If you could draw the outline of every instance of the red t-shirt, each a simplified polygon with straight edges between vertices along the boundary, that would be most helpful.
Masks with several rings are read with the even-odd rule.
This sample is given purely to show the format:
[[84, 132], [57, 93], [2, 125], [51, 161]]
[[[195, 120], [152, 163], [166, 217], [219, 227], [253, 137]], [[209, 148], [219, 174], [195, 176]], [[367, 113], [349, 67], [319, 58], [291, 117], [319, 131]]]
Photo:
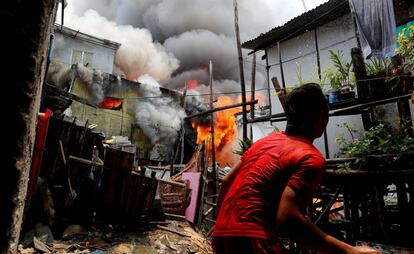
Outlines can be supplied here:
[[311, 193], [319, 183], [325, 168], [325, 159], [317, 149], [307, 139], [287, 135], [283, 132], [278, 132], [261, 139], [254, 143], [251, 148], [246, 151], [241, 158], [243, 163], [233, 183], [224, 199], [216, 222], [213, 236], [241, 236], [266, 239], [277, 239], [276, 232], [276, 217], [279, 202], [283, 191], [287, 185], [296, 191]]

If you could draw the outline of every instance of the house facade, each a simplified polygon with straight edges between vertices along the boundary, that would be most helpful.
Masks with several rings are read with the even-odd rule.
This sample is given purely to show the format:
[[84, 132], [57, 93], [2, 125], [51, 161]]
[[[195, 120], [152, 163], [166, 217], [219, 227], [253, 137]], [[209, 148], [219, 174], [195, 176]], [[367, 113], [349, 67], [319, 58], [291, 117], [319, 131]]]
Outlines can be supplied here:
[[[334, 67], [330, 57], [329, 50], [342, 52], [344, 62], [351, 62], [351, 49], [358, 45], [356, 28], [348, 0], [330, 0], [325, 3], [294, 18], [283, 25], [275, 28], [249, 41], [243, 43], [243, 48], [251, 50], [266, 59], [266, 64], [270, 79], [276, 76], [280, 84], [287, 88], [294, 87], [300, 83], [315, 82], [319, 80], [319, 72], [323, 75], [324, 70]], [[339, 151], [339, 147], [335, 140], [338, 135], [345, 132], [337, 126], [347, 121], [356, 129], [362, 132], [363, 128], [362, 120], [360, 115], [350, 115], [352, 116], [331, 117], [327, 129], [327, 141], [330, 154], [326, 154], [325, 145], [323, 138], [316, 140], [315, 144], [321, 152], [331, 157]], [[394, 1], [397, 26], [403, 25], [410, 21], [414, 20], [414, 3], [410, 1], [402, 1]], [[270, 80], [272, 114], [282, 113], [283, 109]], [[254, 136], [255, 140], [261, 137], [267, 130], [271, 130], [266, 123], [256, 123], [252, 129], [259, 129]], [[398, 116], [396, 105], [387, 106], [387, 110], [395, 113], [388, 114]], [[285, 122], [272, 123], [280, 129], [284, 129]], [[329, 83], [326, 79], [321, 81], [325, 84]], [[414, 109], [411, 104], [411, 112], [413, 116]], [[325, 86], [326, 90], [330, 88]]]

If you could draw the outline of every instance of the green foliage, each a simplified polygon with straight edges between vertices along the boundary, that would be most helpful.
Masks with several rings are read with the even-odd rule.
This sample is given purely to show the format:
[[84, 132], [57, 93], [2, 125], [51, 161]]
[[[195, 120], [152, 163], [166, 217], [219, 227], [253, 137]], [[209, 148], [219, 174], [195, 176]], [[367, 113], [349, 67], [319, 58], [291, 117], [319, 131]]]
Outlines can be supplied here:
[[350, 73], [352, 65], [350, 62], [344, 62], [343, 57], [343, 53], [339, 50], [335, 52], [336, 51], [329, 50], [330, 55], [330, 59], [331, 59], [335, 68], [334, 69], [330, 68], [323, 71], [326, 77], [330, 82], [331, 87], [336, 90], [340, 90], [345, 87], [353, 87], [354, 85], [351, 81], [351, 77]]
[[296, 64], [296, 73], [297, 81], [297, 85], [300, 86], [304, 84], [305, 84], [304, 80], [302, 76], [302, 72], [301, 67], [297, 62]]
[[399, 34], [397, 39], [399, 46], [397, 50], [397, 53], [405, 58], [406, 61], [409, 61], [414, 62], [414, 26], [410, 26], [409, 28], [408, 26], [408, 35], [404, 35], [407, 30], [405, 27], [402, 32]]
[[355, 139], [353, 134], [357, 132], [345, 123], [338, 126], [346, 129], [351, 134], [352, 140], [348, 141], [343, 135], [339, 135], [336, 140], [341, 147], [342, 152], [346, 155], [352, 158], [355, 158], [357, 163], [361, 162], [365, 162], [368, 155], [395, 155], [412, 154], [414, 150], [410, 146], [412, 143], [411, 139], [408, 135], [408, 132], [404, 130], [398, 133], [393, 132], [392, 127], [388, 122], [381, 122], [366, 131], [365, 131], [361, 139]]
[[273, 126], [273, 128], [272, 133], [279, 132], [280, 132], [280, 130], [277, 126]]
[[388, 76], [391, 72], [391, 61], [388, 59], [381, 59], [374, 57], [370, 59], [370, 62], [366, 63], [365, 64], [366, 69], [368, 77], [369, 76], [377, 76], [375, 75], [382, 76]]
[[241, 156], [246, 151], [250, 148], [253, 143], [253, 141], [251, 139], [247, 138], [246, 139], [240, 140], [239, 141], [239, 149], [234, 151], [233, 153]]

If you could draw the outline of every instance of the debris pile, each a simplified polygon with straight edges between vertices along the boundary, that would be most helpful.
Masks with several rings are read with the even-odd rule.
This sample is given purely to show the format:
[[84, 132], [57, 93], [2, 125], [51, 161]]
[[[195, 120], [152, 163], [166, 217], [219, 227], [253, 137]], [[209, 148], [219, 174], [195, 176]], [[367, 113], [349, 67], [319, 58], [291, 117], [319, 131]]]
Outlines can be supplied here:
[[73, 234], [66, 237], [61, 241], [54, 241], [51, 243], [47, 243], [39, 238], [34, 237], [31, 245], [25, 248], [21, 245], [19, 246], [18, 253], [23, 254], [29, 254], [40, 253], [69, 254], [73, 253], [82, 254], [102, 254], [106, 253], [115, 254], [147, 254], [158, 253], [162, 254], [177, 253], [196, 253], [203, 254], [212, 253], [211, 245], [210, 241], [205, 238], [194, 230], [187, 222], [168, 221], [164, 222], [154, 222], [150, 229], [141, 233], [137, 232], [127, 232], [122, 230], [118, 231], [114, 229], [105, 232], [97, 230], [88, 232], [82, 231], [72, 231]]

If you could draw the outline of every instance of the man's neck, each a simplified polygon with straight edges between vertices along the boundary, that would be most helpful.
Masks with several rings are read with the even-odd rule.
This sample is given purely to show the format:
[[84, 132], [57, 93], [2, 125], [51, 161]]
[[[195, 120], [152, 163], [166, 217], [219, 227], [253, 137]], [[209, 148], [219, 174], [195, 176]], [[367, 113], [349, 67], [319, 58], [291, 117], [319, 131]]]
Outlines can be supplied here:
[[314, 139], [310, 133], [309, 130], [309, 128], [299, 128], [293, 125], [290, 125], [288, 124], [285, 131], [286, 135], [299, 137], [302, 138], [306, 139], [312, 143], [313, 143]]

